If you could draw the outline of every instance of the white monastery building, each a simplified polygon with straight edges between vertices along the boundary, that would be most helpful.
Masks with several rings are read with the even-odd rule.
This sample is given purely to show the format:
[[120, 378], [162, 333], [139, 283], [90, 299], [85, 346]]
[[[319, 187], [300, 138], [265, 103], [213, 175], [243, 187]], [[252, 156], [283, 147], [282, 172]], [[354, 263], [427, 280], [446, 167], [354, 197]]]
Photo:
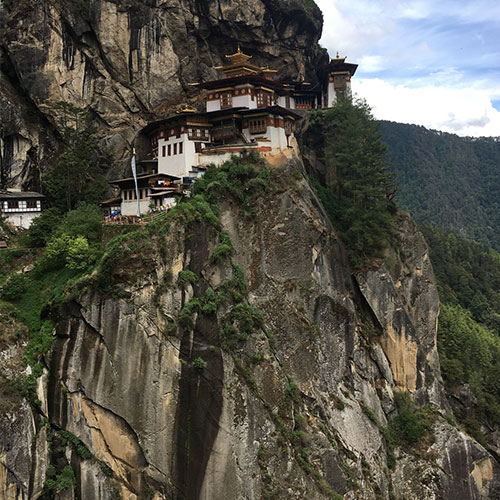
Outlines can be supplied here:
[[[297, 151], [297, 143], [293, 133], [295, 121], [301, 119], [306, 111], [330, 107], [339, 96], [348, 96], [351, 92], [351, 79], [358, 65], [346, 63], [344, 58], [335, 57], [320, 72], [322, 76], [320, 83], [314, 86], [306, 82], [282, 81], [275, 79], [276, 70], [257, 66], [250, 62], [251, 56], [243, 53], [238, 46], [237, 52], [227, 56], [228, 65], [215, 68], [223, 74], [220, 79], [192, 85], [204, 93], [206, 105], [203, 112], [185, 108], [179, 113], [149, 123], [143, 132], [150, 140], [152, 157], [141, 162], [143, 173], [138, 178], [139, 203], [141, 212], [149, 207], [159, 207], [172, 202], [181, 185], [192, 183], [195, 178], [203, 174], [209, 164], [220, 165], [234, 154], [245, 150], [258, 152], [263, 158]], [[137, 211], [137, 196], [132, 178], [118, 180], [111, 182], [120, 189], [122, 215], [135, 215]]]

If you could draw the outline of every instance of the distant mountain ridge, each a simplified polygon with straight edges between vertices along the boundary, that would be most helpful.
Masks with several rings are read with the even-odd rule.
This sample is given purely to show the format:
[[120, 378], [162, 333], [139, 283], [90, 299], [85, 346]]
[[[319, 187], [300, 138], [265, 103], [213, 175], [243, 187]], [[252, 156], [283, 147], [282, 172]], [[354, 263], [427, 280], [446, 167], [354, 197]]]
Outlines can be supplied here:
[[421, 126], [404, 124], [380, 120], [381, 131], [388, 148], [389, 157], [396, 175], [398, 203], [405, 209], [409, 211], [415, 220], [426, 223], [434, 223], [461, 236], [489, 245], [499, 251], [500, 245], [500, 138], [466, 138], [447, 133], [427, 129]]

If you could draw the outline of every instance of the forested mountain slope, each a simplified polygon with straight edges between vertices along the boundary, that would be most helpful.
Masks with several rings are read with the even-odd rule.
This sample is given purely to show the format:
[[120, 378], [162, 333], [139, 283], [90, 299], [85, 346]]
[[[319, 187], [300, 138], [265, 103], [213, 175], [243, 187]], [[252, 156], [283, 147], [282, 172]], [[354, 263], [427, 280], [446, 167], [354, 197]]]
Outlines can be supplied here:
[[426, 129], [420, 126], [381, 121], [381, 129], [396, 176], [398, 190], [397, 198], [402, 207], [409, 210], [414, 219], [427, 223], [434, 223], [461, 236], [487, 244], [500, 251], [500, 141], [495, 138], [464, 138], [451, 134]]
[[496, 427], [500, 424], [500, 387], [499, 383], [500, 355], [500, 255], [488, 247], [461, 238], [437, 228], [423, 227], [421, 229], [430, 247], [430, 256], [436, 276], [441, 303], [438, 334], [438, 346], [442, 372], [456, 417], [481, 443], [497, 448], [498, 444]]

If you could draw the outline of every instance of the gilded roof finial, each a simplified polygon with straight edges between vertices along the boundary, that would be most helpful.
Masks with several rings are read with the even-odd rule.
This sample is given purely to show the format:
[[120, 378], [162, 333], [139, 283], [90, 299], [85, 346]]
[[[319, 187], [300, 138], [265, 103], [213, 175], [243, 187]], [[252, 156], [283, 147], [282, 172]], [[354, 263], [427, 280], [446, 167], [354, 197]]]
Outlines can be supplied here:
[[238, 44], [237, 52], [238, 54], [243, 53], [241, 51], [240, 44]]
[[186, 102], [181, 109], [181, 113], [194, 113], [197, 111], [193, 109], [189, 107], [189, 106]]
[[336, 54], [336, 58], [339, 59], [339, 53], [337, 50]]

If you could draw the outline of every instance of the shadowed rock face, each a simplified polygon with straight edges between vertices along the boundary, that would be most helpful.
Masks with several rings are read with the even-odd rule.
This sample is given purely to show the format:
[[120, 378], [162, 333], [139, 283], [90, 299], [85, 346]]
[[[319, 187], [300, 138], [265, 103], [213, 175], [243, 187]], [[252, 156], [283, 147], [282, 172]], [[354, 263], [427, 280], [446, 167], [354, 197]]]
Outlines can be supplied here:
[[100, 131], [101, 140], [117, 155], [118, 162], [127, 156], [131, 143], [157, 107], [164, 102], [163, 112], [175, 110], [185, 101], [189, 82], [198, 82], [218, 77], [212, 66], [223, 64], [225, 54], [233, 53], [239, 44], [261, 65], [267, 64], [280, 71], [280, 75], [316, 81], [315, 68], [328, 57], [318, 44], [322, 26], [321, 12], [316, 7], [304, 7], [302, 0], [214, 0], [130, 1], [95, 0], [88, 2], [53, 0], [45, 2], [26, 0], [15, 2], [8, 0], [0, 4], [0, 24], [3, 42], [0, 52], [0, 119], [3, 126], [2, 167], [7, 174], [11, 186], [39, 187], [38, 167], [44, 169], [57, 147], [57, 135], [54, 130], [54, 104], [61, 100], [91, 110]]
[[[485, 449], [440, 417], [448, 411], [441, 384], [435, 345], [437, 306], [434, 279], [423, 240], [408, 217], [400, 214], [398, 223], [403, 243], [389, 271], [383, 266], [352, 278], [342, 249], [307, 182], [297, 174], [302, 167], [296, 163], [275, 174], [270, 188], [254, 202], [255, 216], [244, 215], [232, 200], [221, 200], [220, 220], [234, 247], [233, 256], [214, 261], [212, 256], [219, 241], [216, 229], [202, 221], [185, 227], [176, 223], [147, 255], [131, 254], [117, 265], [112, 279], [123, 287], [120, 298], [88, 290], [68, 303], [59, 322], [47, 372], [38, 384], [42, 416], [47, 416], [51, 427], [31, 428], [41, 421], [26, 408], [9, 425], [4, 418], [0, 471], [0, 489], [8, 499], [36, 498], [43, 484], [48, 463], [66, 457], [76, 473], [75, 497], [90, 499], [139, 498], [208, 500], [232, 498], [255, 500], [274, 494], [276, 498], [327, 500], [334, 490], [348, 500], [388, 498], [391, 489], [397, 499], [498, 499], [499, 465]], [[236, 272], [233, 264], [241, 267], [246, 275], [249, 304], [263, 314], [264, 329], [255, 328], [247, 338], [236, 338], [227, 345], [219, 332], [229, 308], [224, 305], [215, 312], [192, 314], [193, 331], [179, 326], [180, 310], [194, 297], [203, 298], [209, 288], [219, 293]], [[395, 414], [394, 390], [409, 390], [421, 404], [432, 403], [438, 411], [432, 439], [420, 442], [417, 454], [404, 447], [395, 447], [395, 468], [388, 470], [386, 443], [382, 429]], [[59, 447], [57, 430], [63, 429], [80, 441], [95, 458], [85, 459], [72, 447]], [[190, 269], [201, 278], [195, 283], [180, 285], [177, 278], [182, 269]], [[44, 433], [49, 431], [53, 437], [49, 447]], [[206, 365], [195, 364], [200, 357]]]

